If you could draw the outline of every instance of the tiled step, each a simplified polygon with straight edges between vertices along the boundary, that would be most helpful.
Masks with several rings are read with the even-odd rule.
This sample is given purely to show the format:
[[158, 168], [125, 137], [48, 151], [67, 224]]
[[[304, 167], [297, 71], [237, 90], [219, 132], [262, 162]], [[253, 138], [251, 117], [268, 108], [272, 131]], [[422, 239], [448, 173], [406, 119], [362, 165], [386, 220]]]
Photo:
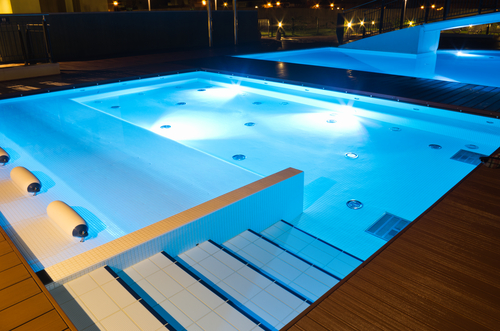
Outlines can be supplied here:
[[154, 311], [151, 306], [147, 303], [108, 267], [102, 267], [50, 291], [53, 296], [78, 330], [91, 331], [103, 330], [111, 331], [172, 330], [177, 330], [161, 316]]
[[279, 245], [338, 277], [343, 278], [360, 265], [364, 261], [302, 230], [295, 227], [291, 224], [284, 221], [280, 221], [260, 233]]
[[253, 264], [273, 277], [312, 301], [315, 301], [341, 280], [339, 278], [289, 251], [252, 230], [248, 230], [227, 241], [223, 245]]
[[231, 301], [165, 252], [161, 252], [124, 270], [124, 277], [130, 286], [161, 315], [167, 318], [171, 316], [179, 323], [173, 326], [180, 330], [197, 331], [201, 330], [214, 331], [232, 331], [269, 330], [256, 319], [241, 309]]
[[199, 273], [262, 320], [273, 329], [280, 329], [311, 304], [306, 298], [293, 291], [241, 258], [236, 256], [225, 248], [211, 241], [207, 241], [177, 256]]

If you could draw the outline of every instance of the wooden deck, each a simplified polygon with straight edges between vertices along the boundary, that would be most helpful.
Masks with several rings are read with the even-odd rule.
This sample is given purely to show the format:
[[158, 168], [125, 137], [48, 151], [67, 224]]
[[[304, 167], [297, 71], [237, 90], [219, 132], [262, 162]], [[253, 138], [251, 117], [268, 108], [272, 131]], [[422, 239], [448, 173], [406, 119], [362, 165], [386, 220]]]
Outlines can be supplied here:
[[500, 330], [500, 169], [490, 169], [480, 164], [476, 169], [424, 213], [332, 289], [281, 330], [297, 331], [312, 330], [316, 331], [329, 330]]
[[40, 331], [77, 330], [72, 323], [49, 293], [18, 250], [2, 228], [0, 226], [0, 331], [8, 330], [23, 331]]

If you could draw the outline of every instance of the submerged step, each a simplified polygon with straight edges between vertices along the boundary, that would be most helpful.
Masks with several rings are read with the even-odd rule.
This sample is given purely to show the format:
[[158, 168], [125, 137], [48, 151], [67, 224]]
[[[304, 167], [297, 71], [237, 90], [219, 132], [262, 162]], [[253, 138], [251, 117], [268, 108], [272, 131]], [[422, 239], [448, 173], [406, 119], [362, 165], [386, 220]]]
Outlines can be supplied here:
[[181, 259], [214, 284], [274, 329], [280, 329], [311, 304], [309, 300], [262, 272], [242, 258], [236, 256], [225, 248], [211, 241], [207, 241], [179, 255]]
[[132, 288], [157, 311], [160, 315], [174, 318], [179, 324], [174, 326], [180, 330], [208, 330], [212, 331], [239, 330], [269, 330], [256, 319], [240, 309], [238, 306], [165, 252], [161, 252], [124, 270], [124, 274], [129, 277], [128, 281]]
[[310, 300], [315, 301], [341, 280], [339, 278], [306, 260], [287, 250], [263, 236], [251, 230], [248, 230], [222, 244], [227, 247], [276, 279], [285, 284]]
[[289, 223], [282, 220], [261, 232], [264, 236], [288, 250], [292, 252], [340, 278], [343, 278], [359, 266], [363, 260], [328, 243], [319, 238], [312, 235], [296, 227]]
[[54, 289], [50, 292], [78, 330], [99, 330], [118, 331], [127, 330], [131, 331], [152, 330], [166, 330], [175, 331], [176, 329], [161, 316], [154, 311], [150, 305], [146, 302], [133, 290], [110, 268], [106, 266], [93, 271]]

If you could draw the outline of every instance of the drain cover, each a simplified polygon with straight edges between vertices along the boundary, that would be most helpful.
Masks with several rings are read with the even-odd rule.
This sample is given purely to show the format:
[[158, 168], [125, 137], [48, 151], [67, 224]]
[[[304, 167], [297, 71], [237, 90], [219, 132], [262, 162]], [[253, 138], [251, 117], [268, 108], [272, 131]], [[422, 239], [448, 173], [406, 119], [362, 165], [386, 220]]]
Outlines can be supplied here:
[[199, 89], [196, 91], [207, 91], [204, 89]]
[[393, 131], [401, 131], [401, 128], [397, 127], [391, 127], [390, 130]]
[[428, 146], [432, 149], [442, 149], [442, 146], [435, 144], [431, 144]]
[[482, 154], [473, 152], [471, 151], [461, 149], [451, 157], [451, 159], [469, 164], [475, 165], [479, 165], [481, 162], [480, 157], [486, 157], [487, 155]]
[[175, 105], [184, 105], [187, 103], [185, 102], [179, 102]]
[[476, 145], [472, 144], [469, 144], [465, 145], [466, 148], [471, 149], [476, 149], [480, 148]]
[[330, 119], [325, 122], [329, 123], [336, 123], [337, 121], [333, 119]]
[[253, 104], [258, 105], [262, 104], [262, 102], [260, 102], [256, 101], [258, 102], [253, 102]]
[[232, 158], [235, 160], [240, 161], [245, 160], [246, 156], [245, 158], [245, 155], [240, 154], [236, 154], [235, 156], [234, 154]]
[[391, 239], [410, 223], [409, 221], [395, 215], [389, 213], [385, 213], [382, 217], [373, 224], [365, 231], [375, 236], [387, 241]]
[[112, 106], [111, 108], [118, 109], [116, 108], [120, 108], [120, 106]]
[[166, 129], [171, 128], [171, 125], [163, 125], [159, 128], [164, 129]]
[[363, 207], [363, 203], [359, 202], [361, 201], [354, 200], [350, 200], [345, 204], [351, 209], [361, 209]]
[[247, 126], [253, 126], [256, 124], [253, 122], [248, 122], [243, 125]]

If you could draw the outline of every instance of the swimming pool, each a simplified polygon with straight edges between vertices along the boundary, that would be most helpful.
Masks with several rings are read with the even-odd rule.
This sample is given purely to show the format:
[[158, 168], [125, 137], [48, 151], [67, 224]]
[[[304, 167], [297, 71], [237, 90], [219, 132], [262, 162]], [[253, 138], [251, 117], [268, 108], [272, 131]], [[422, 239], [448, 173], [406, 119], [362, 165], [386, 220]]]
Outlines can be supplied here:
[[319, 66], [397, 75], [433, 79], [456, 82], [500, 87], [500, 51], [462, 51], [440, 50], [435, 53], [423, 54], [419, 55], [387, 52], [347, 49], [330, 47], [313, 49], [244, 55], [236, 57]]
[[[288, 167], [300, 169], [305, 172], [304, 213], [297, 219], [288, 221], [352, 254], [365, 259], [386, 242], [364, 231], [388, 212], [411, 222], [473, 169], [474, 165], [450, 159], [461, 150], [483, 154], [492, 153], [500, 145], [499, 120], [372, 98], [338, 93], [327, 90], [207, 72], [188, 73], [117, 83], [1, 101], [0, 124], [0, 146], [10, 153], [13, 159], [0, 171], [0, 222], [18, 243], [36, 271], [141, 228]], [[46, 205], [56, 199], [65, 201], [76, 209], [90, 225], [90, 237], [84, 244], [61, 235], [46, 215]], [[8, 174], [10, 169], [19, 165], [27, 167], [42, 181], [42, 193], [35, 197], [26, 196], [13, 186]], [[351, 199], [362, 202], [362, 208], [349, 209]]]

